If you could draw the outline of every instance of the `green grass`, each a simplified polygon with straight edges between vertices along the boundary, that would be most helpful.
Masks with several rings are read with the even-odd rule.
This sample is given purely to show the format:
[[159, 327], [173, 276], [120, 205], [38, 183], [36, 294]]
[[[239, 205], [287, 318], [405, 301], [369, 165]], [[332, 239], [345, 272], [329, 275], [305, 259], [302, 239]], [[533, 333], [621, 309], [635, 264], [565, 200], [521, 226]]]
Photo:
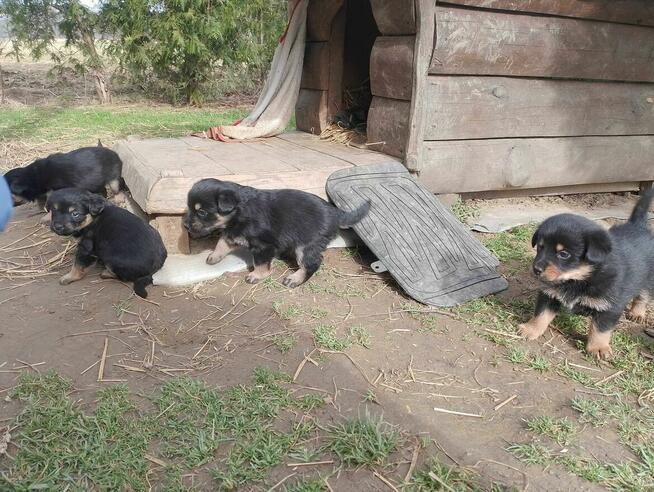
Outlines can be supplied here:
[[396, 430], [389, 424], [380, 419], [375, 420], [369, 417], [346, 420], [343, 424], [333, 425], [327, 428], [326, 448], [331, 451], [344, 463], [351, 466], [374, 465], [379, 465], [384, 463], [391, 453], [395, 450], [398, 443], [399, 436]]
[[472, 202], [467, 202], [458, 197], [456, 201], [452, 205], [450, 208], [451, 212], [456, 216], [459, 221], [465, 224], [471, 219], [476, 219], [479, 215], [479, 208], [471, 203]]
[[280, 301], [275, 301], [272, 305], [273, 310], [278, 317], [283, 320], [289, 321], [301, 316], [303, 312], [300, 306], [292, 304], [287, 305]]
[[352, 326], [350, 329], [350, 339], [356, 344], [360, 345], [365, 348], [371, 348], [371, 336], [369, 332], [365, 327], [361, 326]]
[[281, 490], [285, 492], [326, 492], [329, 490], [325, 484], [324, 480], [318, 479], [302, 479], [293, 484], [283, 488]]
[[546, 436], [554, 440], [560, 445], [568, 444], [571, 438], [577, 431], [576, 426], [566, 417], [558, 419], [550, 416], [543, 415], [541, 416], [537, 416], [527, 420], [526, 423], [529, 430], [537, 434]]
[[404, 489], [409, 492], [439, 492], [443, 491], [458, 492], [470, 492], [493, 491], [505, 490], [505, 487], [496, 483], [486, 484], [482, 484], [479, 476], [472, 471], [464, 468], [452, 467], [445, 465], [436, 459], [432, 459], [416, 470], [416, 472]]
[[352, 342], [349, 337], [339, 337], [334, 326], [321, 324], [314, 328], [313, 332], [315, 344], [319, 347], [336, 351], [341, 351], [352, 345]]
[[496, 258], [502, 262], [518, 261], [522, 265], [528, 264], [532, 258], [532, 252], [530, 240], [536, 228], [534, 224], [519, 226], [511, 230], [484, 237], [483, 241], [486, 247], [493, 253]]
[[293, 334], [286, 334], [284, 335], [278, 335], [273, 338], [272, 341], [276, 348], [283, 354], [287, 353], [293, 349], [297, 344], [297, 337]]
[[245, 115], [246, 111], [239, 109], [232, 109], [217, 111], [186, 108], [176, 109], [169, 107], [149, 107], [145, 106], [109, 107], [88, 106], [90, 107], [52, 107], [0, 108], [0, 142], [16, 140], [24, 144], [48, 142], [56, 143], [59, 147], [89, 145], [95, 145], [100, 138], [105, 144], [132, 135], [147, 137], [168, 137], [185, 135], [217, 125], [231, 123]]

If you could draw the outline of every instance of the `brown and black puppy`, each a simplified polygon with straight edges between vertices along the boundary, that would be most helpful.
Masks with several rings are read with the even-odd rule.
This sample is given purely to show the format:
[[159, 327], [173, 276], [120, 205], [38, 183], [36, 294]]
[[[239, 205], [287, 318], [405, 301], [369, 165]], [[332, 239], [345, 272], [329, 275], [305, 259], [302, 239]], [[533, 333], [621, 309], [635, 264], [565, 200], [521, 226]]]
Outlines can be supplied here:
[[329, 243], [336, 235], [339, 228], [351, 227], [366, 215], [370, 207], [369, 202], [352, 212], [344, 212], [315, 195], [297, 190], [260, 190], [230, 182], [213, 179], [204, 179], [194, 184], [188, 195], [188, 211], [184, 219], [184, 225], [192, 237], [204, 237], [220, 229], [222, 233], [214, 251], [207, 257], [207, 263], [214, 264], [222, 260], [228, 253], [240, 247], [249, 248], [254, 260], [254, 270], [245, 278], [248, 283], [257, 283], [269, 275], [273, 257], [297, 262], [299, 269], [286, 277], [282, 283], [289, 288], [294, 288], [308, 280], [320, 267], [323, 253]]
[[543, 286], [539, 294], [534, 317], [520, 328], [521, 334], [532, 341], [542, 335], [560, 310], [565, 307], [577, 314], [591, 316], [586, 348], [588, 353], [599, 358], [605, 358], [611, 354], [610, 341], [612, 332], [626, 307], [631, 303], [628, 317], [639, 320], [644, 320], [648, 301], [654, 291], [654, 238], [647, 224], [648, 211], [654, 195], [654, 191], [650, 190], [640, 198], [627, 223], [615, 226], [607, 230], [585, 218], [570, 214], [556, 215], [543, 222], [532, 237], [532, 245], [537, 248], [537, 254], [533, 262], [533, 270]]
[[15, 206], [28, 202], [39, 201], [45, 204], [46, 196], [51, 191], [63, 188], [74, 187], [112, 197], [120, 193], [121, 183], [122, 162], [117, 154], [113, 151], [104, 147], [98, 141], [98, 146], [81, 148], [67, 153], [56, 153], [37, 160], [25, 167], [12, 169], [4, 175], [10, 188]]
[[152, 283], [152, 275], [163, 266], [167, 253], [159, 233], [154, 228], [126, 210], [111, 204], [99, 195], [75, 188], [65, 188], [51, 192], [45, 207], [52, 213], [51, 228], [56, 234], [66, 236], [71, 235], [79, 238], [77, 252], [72, 270], [59, 280], [63, 286], [84, 277], [90, 267], [98, 261], [102, 263], [105, 269], [101, 278], [117, 278], [122, 281], [133, 282], [135, 293], [143, 298], [147, 297], [146, 287]]

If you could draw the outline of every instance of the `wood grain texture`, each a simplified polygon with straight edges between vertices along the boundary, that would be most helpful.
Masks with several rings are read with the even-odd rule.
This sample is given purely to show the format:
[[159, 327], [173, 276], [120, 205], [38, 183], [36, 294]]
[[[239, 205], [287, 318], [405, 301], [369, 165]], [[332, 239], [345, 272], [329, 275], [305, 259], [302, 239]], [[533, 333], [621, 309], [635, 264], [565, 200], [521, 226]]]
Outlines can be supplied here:
[[406, 101], [377, 97], [373, 97], [368, 116], [367, 129], [368, 142], [371, 144], [370, 148], [389, 155], [404, 158], [409, 128], [410, 106], [410, 102]]
[[189, 236], [182, 224], [182, 216], [178, 215], [174, 216], [166, 216], [162, 215], [154, 218], [150, 223], [160, 234], [168, 254], [190, 254], [190, 249]]
[[390, 35], [392, 36], [414, 34], [416, 31], [416, 13], [414, 5], [414, 0], [370, 0], [370, 2], [378, 29], [384, 35]]
[[307, 39], [310, 41], [329, 41], [331, 33], [331, 25], [334, 18], [344, 4], [344, 0], [310, 0], [307, 13]]
[[297, 129], [314, 134], [320, 134], [325, 127], [326, 129], [328, 118], [327, 91], [314, 90], [308, 89], [300, 89], [295, 110]]
[[410, 100], [412, 96], [414, 68], [414, 54], [415, 36], [383, 36], [377, 38], [372, 49], [370, 60], [370, 77], [371, 91], [374, 96], [405, 100]]
[[408, 169], [414, 171], [419, 171], [421, 166], [424, 147], [423, 143], [426, 123], [429, 117], [425, 100], [427, 80], [426, 72], [433, 47], [434, 37], [434, 0], [416, 0], [417, 31], [415, 40], [413, 66], [412, 72], [413, 78], [412, 96], [410, 105], [409, 128], [405, 151], [405, 164]]
[[470, 10], [436, 5], [436, 43], [429, 70], [430, 74], [444, 74], [497, 75], [625, 81], [654, 81], [654, 66], [651, 55], [654, 51], [654, 32], [653, 28], [552, 17], [508, 14], [489, 10]]
[[346, 20], [346, 9], [342, 8], [336, 14], [331, 25], [331, 31], [329, 45], [328, 86], [327, 103], [328, 119], [330, 120], [336, 113], [342, 109], [343, 75]]
[[654, 84], [618, 84], [614, 83], [495, 77], [449, 76], [429, 76], [427, 82], [424, 99], [428, 116], [424, 136], [424, 140], [497, 138], [514, 137], [654, 134]]
[[624, 23], [638, 25], [654, 26], [654, 4], [649, 0], [523, 0], [445, 0], [438, 3], [452, 4], [482, 8], [546, 14], [603, 21]]
[[329, 86], [330, 59], [329, 54], [329, 42], [307, 42], [305, 46], [305, 52], [303, 65], [302, 69], [301, 88], [320, 90], [328, 90]]
[[583, 184], [634, 181], [643, 181], [654, 177], [654, 168], [651, 157], [654, 153], [654, 136], [618, 136], [612, 137], [588, 137], [504, 139], [449, 141], [425, 141], [424, 166], [421, 170], [420, 179], [431, 191], [441, 193], [473, 192], [491, 190], [540, 188]]

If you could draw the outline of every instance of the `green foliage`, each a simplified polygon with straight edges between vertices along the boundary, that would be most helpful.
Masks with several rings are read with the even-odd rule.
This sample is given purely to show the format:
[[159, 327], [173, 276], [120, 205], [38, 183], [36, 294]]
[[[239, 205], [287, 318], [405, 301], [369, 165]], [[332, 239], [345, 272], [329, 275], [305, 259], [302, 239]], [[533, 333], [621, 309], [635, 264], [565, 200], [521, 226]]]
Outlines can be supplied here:
[[376, 420], [367, 417], [362, 419], [349, 420], [341, 424], [331, 426], [328, 430], [327, 442], [326, 447], [338, 456], [341, 461], [348, 465], [355, 466], [382, 464], [395, 449], [397, 445], [398, 435], [395, 429], [387, 423], [380, 419]]
[[285, 22], [286, 3], [280, 0], [271, 2], [263, 0], [226, 0], [218, 2], [207, 0], [107, 0], [102, 10], [105, 27], [116, 38], [109, 50], [116, 56], [124, 70], [141, 83], [153, 86], [152, 81], [158, 82], [169, 98], [176, 100], [182, 97], [190, 104], [199, 104], [205, 99], [204, 94], [211, 81], [218, 76], [221, 67], [235, 67], [252, 68], [259, 79], [266, 69], [276, 44], [276, 39], [283, 30]]
[[[0, 15], [6, 15], [10, 23], [10, 33], [16, 57], [20, 57], [21, 49], [26, 48], [35, 59], [48, 55], [58, 68], [71, 67], [78, 73], [83, 74], [89, 73], [93, 77], [98, 97], [101, 102], [108, 102], [110, 98], [104, 72], [105, 62], [97, 47], [96, 36], [100, 28], [101, 20], [100, 14], [81, 4], [79, 0], [3, 0], [0, 4]], [[64, 35], [66, 49], [62, 50], [56, 43], [57, 34]]]

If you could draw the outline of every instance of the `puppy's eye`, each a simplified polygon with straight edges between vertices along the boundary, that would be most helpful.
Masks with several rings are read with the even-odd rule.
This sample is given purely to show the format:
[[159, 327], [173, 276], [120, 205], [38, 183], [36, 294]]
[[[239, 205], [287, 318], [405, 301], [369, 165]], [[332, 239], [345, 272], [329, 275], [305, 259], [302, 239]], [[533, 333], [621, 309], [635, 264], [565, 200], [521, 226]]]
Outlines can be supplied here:
[[206, 218], [208, 214], [207, 213], [205, 210], [201, 209], [197, 211], [197, 213], [198, 217], [202, 218]]
[[566, 260], [570, 259], [571, 255], [570, 253], [565, 250], [562, 250], [557, 253], [557, 256], [559, 259]]
[[74, 211], [71, 213], [71, 217], [74, 219], [79, 219], [81, 216], [80, 212], [76, 211]]

